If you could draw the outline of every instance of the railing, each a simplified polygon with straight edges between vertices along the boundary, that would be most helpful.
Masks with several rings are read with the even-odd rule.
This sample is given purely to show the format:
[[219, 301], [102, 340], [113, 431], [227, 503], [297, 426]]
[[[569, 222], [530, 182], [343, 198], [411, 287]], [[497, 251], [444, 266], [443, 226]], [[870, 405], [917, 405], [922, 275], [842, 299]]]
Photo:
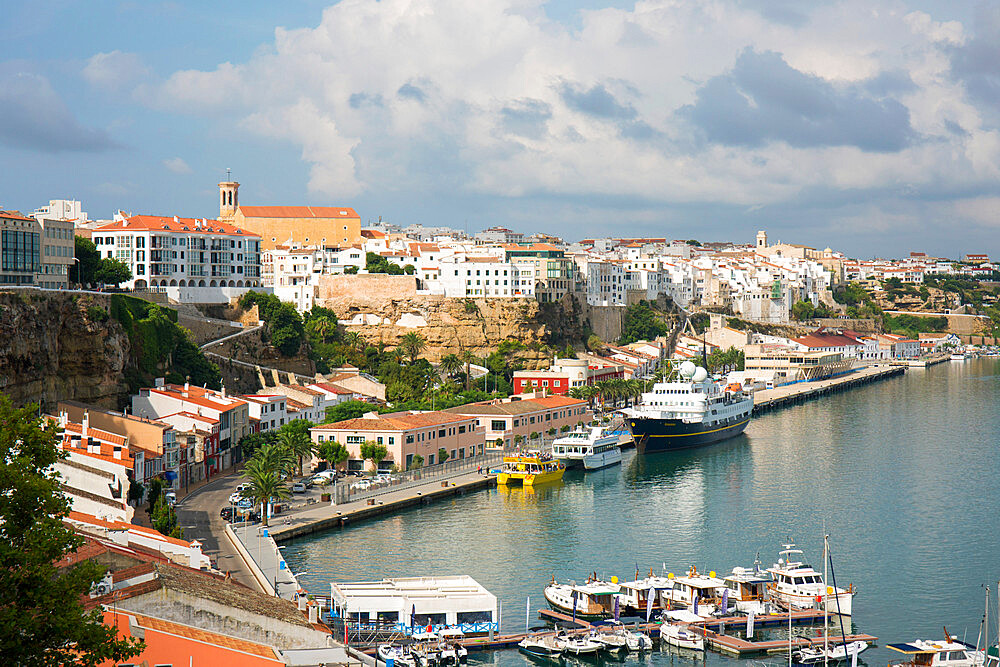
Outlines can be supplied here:
[[444, 463], [424, 467], [392, 475], [390, 481], [374, 483], [367, 488], [353, 488], [353, 485], [368, 478], [346, 478], [337, 482], [332, 493], [335, 504], [344, 504], [426, 484], [431, 481], [445, 479], [472, 471], [482, 467], [484, 474], [491, 465], [502, 463], [504, 451], [488, 451], [481, 455], [449, 460]]

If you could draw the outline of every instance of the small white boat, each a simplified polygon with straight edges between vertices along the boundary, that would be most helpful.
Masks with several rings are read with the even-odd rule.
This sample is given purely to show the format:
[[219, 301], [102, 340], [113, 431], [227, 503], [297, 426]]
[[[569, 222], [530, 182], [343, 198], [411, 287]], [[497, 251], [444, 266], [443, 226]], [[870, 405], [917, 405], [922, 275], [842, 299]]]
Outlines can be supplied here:
[[527, 637], [518, 643], [519, 650], [533, 657], [546, 658], [559, 658], [565, 650], [560, 644], [555, 636], [549, 635], [540, 636]]
[[583, 428], [571, 431], [553, 441], [552, 446], [552, 455], [554, 459], [562, 461], [568, 468], [582, 465], [585, 470], [595, 470], [621, 463], [622, 458], [618, 433], [611, 433], [600, 427], [592, 427], [588, 430]]
[[[468, 654], [468, 650], [459, 643], [465, 637], [465, 633], [459, 628], [447, 628], [440, 630], [437, 634], [442, 641], [442, 645], [440, 650], [442, 661], [447, 659], [463, 663], [467, 662]], [[446, 656], [444, 651], [450, 649], [450, 651]]]
[[653, 647], [653, 642], [651, 638], [643, 632], [625, 629], [625, 634], [628, 650], [634, 652], [650, 651]]
[[823, 646], [800, 649], [793, 654], [794, 661], [803, 664], [814, 664], [824, 662], [840, 662], [852, 660], [854, 656], [861, 653], [869, 647], [868, 643], [863, 641], [855, 641], [847, 643], [831, 644], [825, 651]]
[[582, 655], [595, 654], [603, 648], [602, 644], [594, 641], [584, 636], [557, 636], [556, 639], [558, 645], [566, 652], [575, 655]]
[[664, 623], [660, 629], [661, 640], [667, 644], [680, 648], [698, 651], [704, 651], [704, 637], [685, 626], [668, 623]]
[[377, 655], [385, 664], [391, 660], [395, 665], [401, 665], [405, 667], [417, 667], [416, 661], [407, 649], [401, 647], [388, 644], [382, 644], [377, 647]]
[[605, 649], [611, 651], [627, 650], [628, 646], [626, 638], [623, 632], [618, 632], [612, 627], [599, 627], [588, 633], [587, 638], [601, 645]]
[[[889, 663], [889, 667], [977, 667], [983, 665], [986, 657], [981, 650], [970, 644], [961, 641], [951, 636], [948, 640], [917, 640], [906, 643], [891, 643], [886, 645], [889, 649], [908, 655], [908, 660]], [[996, 663], [996, 648], [990, 648], [992, 655], [991, 659], [992, 663]]]

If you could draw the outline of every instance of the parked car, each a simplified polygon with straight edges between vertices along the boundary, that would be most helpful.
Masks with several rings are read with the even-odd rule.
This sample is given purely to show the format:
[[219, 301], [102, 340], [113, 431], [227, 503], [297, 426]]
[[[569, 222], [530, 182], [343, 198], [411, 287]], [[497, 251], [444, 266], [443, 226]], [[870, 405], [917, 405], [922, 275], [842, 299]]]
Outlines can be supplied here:
[[260, 521], [260, 514], [251, 509], [239, 508], [234, 511], [234, 507], [223, 507], [219, 514], [224, 521], [233, 522], [235, 517], [235, 521], [240, 521], [255, 522]]
[[366, 479], [363, 479], [351, 485], [351, 489], [352, 488], [359, 490], [367, 490], [372, 486], [372, 482]]
[[307, 489], [305, 482], [297, 482], [292, 485], [291, 490], [294, 493], [305, 493]]

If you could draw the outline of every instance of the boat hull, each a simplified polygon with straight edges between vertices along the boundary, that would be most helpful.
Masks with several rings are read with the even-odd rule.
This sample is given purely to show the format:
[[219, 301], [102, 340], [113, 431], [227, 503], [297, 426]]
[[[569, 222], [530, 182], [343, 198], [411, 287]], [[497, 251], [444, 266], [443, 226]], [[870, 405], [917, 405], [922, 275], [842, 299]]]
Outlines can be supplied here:
[[596, 470], [612, 466], [622, 462], [622, 456], [620, 448], [610, 450], [588, 456], [583, 459], [583, 467], [589, 471]]
[[531, 486], [560, 481], [562, 478], [565, 470], [564, 466], [560, 468], [539, 473], [524, 473], [516, 472], [512, 473], [502, 472], [497, 476], [497, 481], [498, 485], [518, 485]]
[[705, 425], [704, 423], [685, 423], [680, 420], [636, 417], [630, 417], [625, 421], [633, 435], [639, 453], [650, 453], [671, 451], [705, 446], [737, 436], [743, 432], [750, 420], [749, 414], [738, 421], [724, 426]]

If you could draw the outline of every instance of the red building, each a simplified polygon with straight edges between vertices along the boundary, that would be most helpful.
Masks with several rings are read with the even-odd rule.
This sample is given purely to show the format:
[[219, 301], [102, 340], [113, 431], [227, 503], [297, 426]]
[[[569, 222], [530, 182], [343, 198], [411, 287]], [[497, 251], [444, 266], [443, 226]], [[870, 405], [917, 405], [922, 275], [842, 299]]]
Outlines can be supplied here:
[[571, 388], [589, 385], [606, 380], [624, 378], [624, 367], [620, 364], [612, 363], [601, 365], [592, 361], [580, 359], [556, 359], [549, 369], [529, 371], [516, 371], [513, 375], [513, 389], [515, 394], [540, 391], [558, 395], [566, 395]]

